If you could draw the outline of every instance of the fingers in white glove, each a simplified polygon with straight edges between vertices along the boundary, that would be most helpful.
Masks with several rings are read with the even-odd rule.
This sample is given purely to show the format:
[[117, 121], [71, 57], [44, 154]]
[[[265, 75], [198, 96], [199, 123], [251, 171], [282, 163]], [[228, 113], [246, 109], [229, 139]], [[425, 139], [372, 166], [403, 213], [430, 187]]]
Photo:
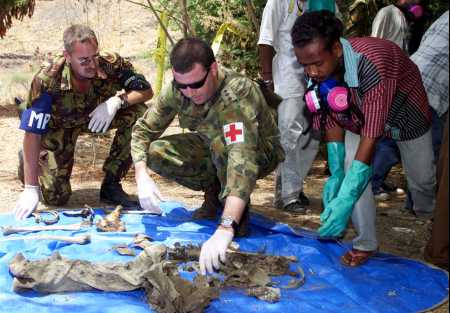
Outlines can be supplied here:
[[23, 220], [27, 218], [36, 208], [39, 202], [39, 194], [40, 188], [39, 186], [25, 185], [25, 189], [21, 194], [17, 203], [15, 207], [14, 212], [16, 220]]
[[98, 133], [103, 130], [102, 129], [104, 126], [106, 122], [102, 120], [97, 118], [94, 116], [90, 121], [88, 128], [94, 133]]
[[146, 211], [156, 214], [162, 214], [162, 210], [159, 206], [159, 202], [164, 201], [163, 197], [156, 184], [147, 174], [146, 174], [137, 179], [138, 194], [139, 202], [142, 208]]
[[213, 273], [215, 269], [219, 269], [221, 264], [226, 262], [226, 252], [230, 243], [231, 243], [233, 238], [233, 234], [231, 231], [220, 229], [218, 229], [210, 239], [203, 244], [201, 251], [199, 260], [200, 266], [200, 271], [202, 275], [206, 275], [208, 273]]
[[110, 120], [106, 121], [101, 129], [102, 134], [103, 133], [107, 133], [106, 132], [109, 128], [112, 121], [113, 120]]
[[89, 130], [96, 133], [103, 132], [103, 133], [107, 131], [110, 125], [121, 105], [122, 101], [119, 97], [115, 96], [110, 98], [106, 101], [102, 103], [93, 111], [88, 115], [91, 119], [88, 125]]
[[151, 197], [143, 198], [139, 197], [139, 201], [140, 205], [144, 210], [149, 212], [153, 214], [161, 215], [162, 213], [162, 211], [157, 200], [153, 197]]

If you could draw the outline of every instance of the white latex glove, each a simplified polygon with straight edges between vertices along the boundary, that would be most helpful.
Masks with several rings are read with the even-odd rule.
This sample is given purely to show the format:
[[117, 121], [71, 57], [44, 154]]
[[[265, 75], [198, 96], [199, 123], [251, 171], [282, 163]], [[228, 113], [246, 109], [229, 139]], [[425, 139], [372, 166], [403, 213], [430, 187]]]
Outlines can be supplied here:
[[217, 229], [215, 233], [202, 245], [199, 261], [200, 265], [200, 270], [202, 275], [206, 275], [206, 273], [213, 273], [215, 269], [220, 269], [220, 261], [225, 263], [226, 259], [226, 252], [234, 236], [233, 232], [231, 231], [221, 229]]
[[118, 96], [115, 96], [110, 98], [106, 101], [97, 106], [95, 110], [94, 110], [88, 115], [91, 119], [88, 126], [89, 130], [93, 132], [93, 133], [106, 132], [108, 129], [117, 112], [120, 108], [122, 101]]
[[15, 213], [16, 220], [23, 220], [27, 218], [36, 208], [39, 202], [39, 197], [40, 187], [31, 185], [25, 185], [25, 189], [21, 194], [14, 210], [14, 215]]
[[162, 210], [159, 206], [159, 202], [164, 200], [156, 184], [150, 177], [146, 172], [136, 179], [138, 192], [138, 196], [140, 205], [144, 210], [154, 214], [162, 214]]

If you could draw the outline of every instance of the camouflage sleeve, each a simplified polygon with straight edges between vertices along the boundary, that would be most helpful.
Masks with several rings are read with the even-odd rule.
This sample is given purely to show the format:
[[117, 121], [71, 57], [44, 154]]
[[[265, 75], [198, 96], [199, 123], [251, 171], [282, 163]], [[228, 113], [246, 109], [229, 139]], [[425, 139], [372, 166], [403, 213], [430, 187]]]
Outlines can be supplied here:
[[171, 84], [168, 84], [154, 104], [153, 102], [150, 107], [146, 112], [136, 123], [133, 127], [131, 145], [131, 152], [134, 164], [140, 161], [147, 161], [147, 155], [151, 142], [160, 137], [176, 116], [181, 100], [178, 96], [174, 94]]
[[245, 78], [235, 78], [230, 83], [230, 88], [235, 91], [233, 95], [227, 95], [231, 98], [235, 96], [238, 99], [230, 99], [232, 104], [227, 106], [221, 116], [221, 121], [223, 126], [223, 130], [222, 134], [228, 160], [227, 165], [226, 184], [223, 190], [222, 197], [235, 196], [247, 201], [255, 187], [259, 170], [257, 162], [257, 152], [259, 136], [258, 128], [259, 126], [258, 119], [261, 106], [264, 102], [263, 97], [258, 87], [249, 80]]
[[100, 54], [99, 58], [99, 62], [101, 66], [105, 69], [108, 74], [117, 74], [121, 72], [122, 71], [128, 70], [135, 71], [134, 67], [133, 66], [130, 61], [126, 58], [121, 57], [119, 54], [112, 52], [106, 51], [102, 51]]

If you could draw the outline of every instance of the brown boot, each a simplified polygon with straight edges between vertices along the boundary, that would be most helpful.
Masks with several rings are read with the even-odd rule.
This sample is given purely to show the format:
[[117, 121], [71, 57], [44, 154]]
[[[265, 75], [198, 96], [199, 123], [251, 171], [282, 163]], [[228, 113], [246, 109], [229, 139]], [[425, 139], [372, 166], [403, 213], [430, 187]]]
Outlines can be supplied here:
[[248, 203], [245, 208], [243, 215], [242, 214], [241, 220], [238, 226], [237, 233], [236, 231], [235, 237], [246, 237], [250, 235], [250, 203]]
[[216, 182], [209, 187], [205, 190], [204, 199], [202, 206], [198, 209], [194, 211], [192, 215], [193, 219], [205, 219], [214, 220], [217, 218], [219, 211], [223, 210], [223, 205], [219, 200], [219, 196], [221, 189], [220, 183]]

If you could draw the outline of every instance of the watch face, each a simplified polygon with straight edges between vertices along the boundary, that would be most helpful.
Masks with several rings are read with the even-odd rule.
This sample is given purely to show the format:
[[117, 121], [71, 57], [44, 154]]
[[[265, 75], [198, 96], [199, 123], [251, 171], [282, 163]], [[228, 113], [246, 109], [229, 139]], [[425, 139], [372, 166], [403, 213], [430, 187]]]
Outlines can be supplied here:
[[231, 218], [222, 218], [221, 221], [221, 225], [225, 227], [232, 227], [234, 220]]

